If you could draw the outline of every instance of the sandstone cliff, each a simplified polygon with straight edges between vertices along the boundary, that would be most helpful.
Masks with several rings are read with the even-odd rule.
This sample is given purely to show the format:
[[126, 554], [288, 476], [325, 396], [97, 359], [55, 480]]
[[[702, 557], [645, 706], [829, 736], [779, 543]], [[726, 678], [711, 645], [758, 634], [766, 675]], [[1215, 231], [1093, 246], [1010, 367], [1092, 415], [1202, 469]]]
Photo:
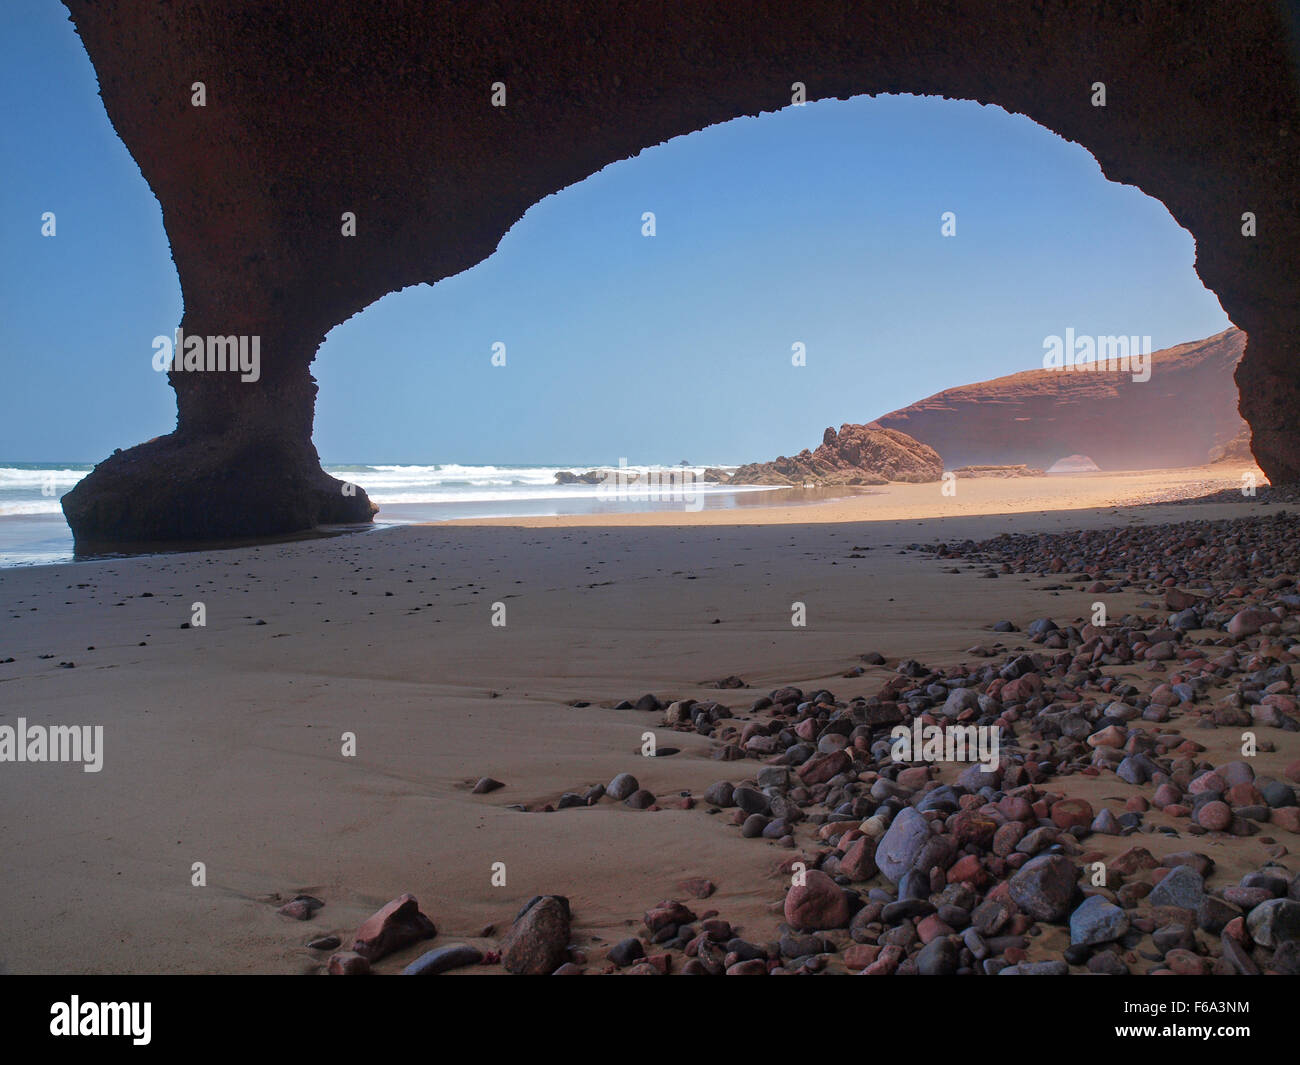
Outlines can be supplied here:
[[936, 449], [948, 466], [1026, 464], [1043, 469], [1069, 455], [1087, 455], [1103, 470], [1176, 467], [1204, 464], [1247, 428], [1237, 410], [1238, 392], [1232, 375], [1245, 348], [1246, 334], [1235, 328], [1204, 340], [1153, 352], [1149, 381], [1135, 381], [1128, 373], [1034, 370], [946, 390], [877, 419], [880, 426], [901, 431]]

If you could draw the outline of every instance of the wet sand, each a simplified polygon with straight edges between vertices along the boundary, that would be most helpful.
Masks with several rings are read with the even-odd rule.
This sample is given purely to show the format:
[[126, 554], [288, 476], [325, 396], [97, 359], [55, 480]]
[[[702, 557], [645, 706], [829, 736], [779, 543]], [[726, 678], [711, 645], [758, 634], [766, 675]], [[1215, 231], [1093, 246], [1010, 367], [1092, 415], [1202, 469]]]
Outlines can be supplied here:
[[[464, 940], [490, 947], [525, 901], [542, 892], [570, 897], [576, 941], [595, 959], [688, 875], [710, 877], [719, 889], [708, 903], [755, 940], [774, 936], [782, 887], [772, 871], [791, 852], [740, 835], [704, 809], [639, 811], [615, 804], [545, 813], [519, 811], [628, 771], [659, 796], [701, 791], [743, 769], [711, 760], [706, 738], [658, 728], [658, 715], [601, 707], [621, 699], [711, 697], [738, 708], [779, 684], [826, 687], [842, 698], [879, 691], [889, 667], [841, 678], [865, 652], [954, 664], [1002, 618], [1085, 617], [1094, 595], [1047, 592], [1030, 576], [988, 581], [898, 549], [907, 543], [1259, 513], [1260, 502], [1115, 508], [1113, 502], [1239, 475], [1234, 470], [959, 482], [956, 497], [942, 497], [938, 486], [892, 486], [876, 495], [800, 507], [401, 527], [370, 534], [198, 553], [1, 570], [0, 674], [0, 723], [103, 724], [104, 770], [85, 774], [78, 765], [0, 765], [0, 846], [8, 859], [0, 899], [10, 927], [0, 957], [4, 972], [320, 972], [327, 957], [304, 944], [331, 931], [345, 939], [379, 905], [409, 890], [440, 929], [434, 945]], [[1219, 875], [1228, 878], [1265, 860], [1256, 839], [1225, 842]], [[277, 915], [276, 905], [302, 891], [327, 903], [308, 923]], [[647, 760], [638, 751], [647, 728], [681, 753]], [[379, 962], [378, 972], [398, 971], [424, 944]], [[485, 774], [507, 786], [483, 797], [468, 788]], [[749, 688], [717, 691], [703, 684], [737, 674]], [[197, 601], [206, 604], [206, 626], [184, 628]], [[807, 627], [791, 627], [793, 602], [806, 604]], [[193, 862], [206, 863], [206, 887], [191, 886]], [[506, 863], [507, 886], [491, 885], [495, 862]], [[347, 732], [356, 734], [356, 757], [340, 753]], [[1090, 780], [1102, 798], [1124, 785]], [[505, 626], [493, 626], [495, 603], [505, 604]]]

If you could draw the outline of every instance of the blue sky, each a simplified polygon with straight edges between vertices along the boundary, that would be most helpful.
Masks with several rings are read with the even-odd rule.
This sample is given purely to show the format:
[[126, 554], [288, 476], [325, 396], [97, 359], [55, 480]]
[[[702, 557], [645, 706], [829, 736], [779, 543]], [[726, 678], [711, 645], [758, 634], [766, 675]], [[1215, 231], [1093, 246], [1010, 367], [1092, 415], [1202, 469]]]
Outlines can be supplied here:
[[[824, 426], [866, 421], [944, 388], [1039, 366], [1045, 336], [1065, 333], [1151, 335], [1155, 349], [1208, 336], [1231, 324], [1193, 271], [1194, 243], [1159, 203], [1133, 188], [1106, 182], [1091, 155], [1024, 118], [969, 102], [910, 96], [821, 102], [728, 123], [647, 150], [537, 204], [505, 235], [495, 256], [454, 278], [393, 293], [330, 332], [313, 368], [320, 384], [315, 439], [324, 462], [599, 463], [735, 463], [767, 459], [819, 443]], [[174, 428], [174, 393], [150, 365], [152, 337], [174, 331], [183, 303], [158, 204], [103, 112], [92, 68], [62, 6], [47, 0], [8, 0], [0, 17], [0, 322], [0, 461], [90, 461]], [[40, 236], [43, 211], [57, 213], [57, 237]], [[944, 211], [956, 212], [956, 237], [940, 235]], [[791, 345], [805, 344], [807, 365], [791, 366]], [[491, 365], [492, 344], [506, 344], [506, 366]], [[641, 236], [645, 211], [655, 212], [657, 234]]]

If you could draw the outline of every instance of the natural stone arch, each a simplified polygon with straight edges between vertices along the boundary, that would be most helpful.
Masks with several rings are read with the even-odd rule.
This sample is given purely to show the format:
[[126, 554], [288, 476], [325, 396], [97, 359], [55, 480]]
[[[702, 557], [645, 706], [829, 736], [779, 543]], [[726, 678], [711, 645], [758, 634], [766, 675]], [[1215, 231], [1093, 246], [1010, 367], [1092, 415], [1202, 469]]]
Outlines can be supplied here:
[[[1042, 0], [752, 3], [487, 0], [470, 5], [299, 0], [252, 6], [233, 0], [154, 7], [65, 0], [97, 72], [107, 113], [159, 199], [185, 298], [185, 333], [261, 336], [262, 378], [254, 385], [211, 374], [173, 374], [179, 418], [175, 433], [108, 458], [63, 500], [79, 543], [280, 534], [324, 522], [369, 519], [364, 493], [349, 498], [321, 471], [311, 437], [315, 390], [309, 364], [328, 330], [392, 290], [457, 274], [490, 255], [507, 229], [536, 201], [652, 144], [729, 119], [790, 105], [793, 82], [806, 84], [808, 99], [898, 92], [966, 98], [1020, 113], [1090, 150], [1107, 176], [1160, 199], [1197, 241], [1197, 271], [1250, 341], [1236, 377], [1259, 463], [1274, 481], [1300, 480], [1300, 369], [1294, 357], [1300, 318], [1300, 101], [1295, 30], [1284, 4], [1263, 0], [1046, 3]], [[356, 236], [342, 236], [342, 212], [357, 214]], [[205, 84], [207, 107], [191, 106], [191, 85]], [[505, 83], [506, 107], [492, 107], [492, 85]], [[1257, 218], [1257, 236], [1242, 236], [1244, 212]], [[1092, 105], [1095, 82], [1106, 85], [1106, 107]]]

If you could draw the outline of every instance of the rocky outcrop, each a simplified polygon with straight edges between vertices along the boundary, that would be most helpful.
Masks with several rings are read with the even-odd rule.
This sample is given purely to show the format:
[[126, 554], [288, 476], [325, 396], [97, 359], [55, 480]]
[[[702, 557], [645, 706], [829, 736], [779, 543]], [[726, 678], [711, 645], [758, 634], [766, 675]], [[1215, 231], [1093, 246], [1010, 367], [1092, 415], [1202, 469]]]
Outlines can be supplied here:
[[[95, 470], [71, 493], [66, 511], [78, 539], [132, 540], [166, 531], [173, 538], [306, 526], [345, 500], [345, 517], [365, 519], [369, 504], [323, 481], [311, 442], [314, 352], [327, 331], [392, 290], [457, 274], [484, 259], [531, 204], [649, 146], [730, 118], [789, 106], [795, 81], [813, 98], [905, 92], [971, 99], [1027, 116], [1093, 152], [1105, 175], [1158, 197], [1197, 241], [1197, 271], [1251, 341], [1236, 374], [1256, 456], [1273, 482], [1300, 479], [1300, 378], [1295, 359], [1300, 327], [1299, 99], [1291, 8], [1273, 0], [1156, 0], [1132, 7], [1099, 0], [1047, 5], [1035, 0], [938, 0], [925, 4], [774, 3], [608, 4], [592, 0], [486, 0], [473, 4], [400, 4], [379, 11], [367, 0], [286, 0], [270, 6], [226, 0], [160, 6], [65, 0], [95, 69], [107, 114], [158, 198], [183, 291], [187, 334], [260, 335], [264, 373], [256, 383], [236, 384], [212, 374], [172, 374], [179, 415], [175, 433]], [[234, 487], [258, 467], [268, 484], [281, 479], [288, 492]], [[1092, 103], [1098, 80], [1107, 86], [1105, 107]], [[207, 106], [192, 106], [202, 80]]]
[[605, 482], [610, 471], [590, 470], [584, 473], [575, 473], [571, 471], [557, 471], [555, 475], [555, 481], [557, 485], [576, 485], [580, 484], [597, 485]]
[[137, 543], [212, 541], [285, 535], [323, 525], [369, 522], [377, 509], [359, 487], [341, 482], [323, 472], [314, 448], [283, 433], [233, 430], [209, 435], [181, 431], [111, 455], [62, 499], [64, 511], [81, 549]]
[[1102, 371], [1033, 370], [946, 390], [879, 418], [879, 424], [901, 430], [934, 447], [949, 465], [1025, 464], [1046, 468], [1067, 455], [1087, 454], [1103, 469], [1150, 469], [1200, 465], [1212, 461], [1212, 453], [1246, 428], [1238, 412], [1233, 372], [1247, 343], [1241, 330], [1230, 329], [1214, 337], [1152, 353], [1149, 380], [1135, 380], [1133, 373], [1107, 369]]
[[1231, 463], [1241, 465], [1248, 465], [1254, 462], [1254, 457], [1251, 450], [1251, 436], [1249, 426], [1243, 425], [1237, 434], [1229, 440], [1211, 450], [1209, 457], [1210, 463]]
[[843, 425], [838, 433], [829, 427], [824, 431], [823, 442], [814, 452], [805, 449], [793, 457], [782, 456], [773, 461], [742, 466], [735, 471], [731, 483], [754, 485], [881, 485], [892, 481], [918, 483], [939, 481], [944, 472], [942, 459], [933, 449], [896, 430], [882, 428], [874, 423], [870, 425]]

